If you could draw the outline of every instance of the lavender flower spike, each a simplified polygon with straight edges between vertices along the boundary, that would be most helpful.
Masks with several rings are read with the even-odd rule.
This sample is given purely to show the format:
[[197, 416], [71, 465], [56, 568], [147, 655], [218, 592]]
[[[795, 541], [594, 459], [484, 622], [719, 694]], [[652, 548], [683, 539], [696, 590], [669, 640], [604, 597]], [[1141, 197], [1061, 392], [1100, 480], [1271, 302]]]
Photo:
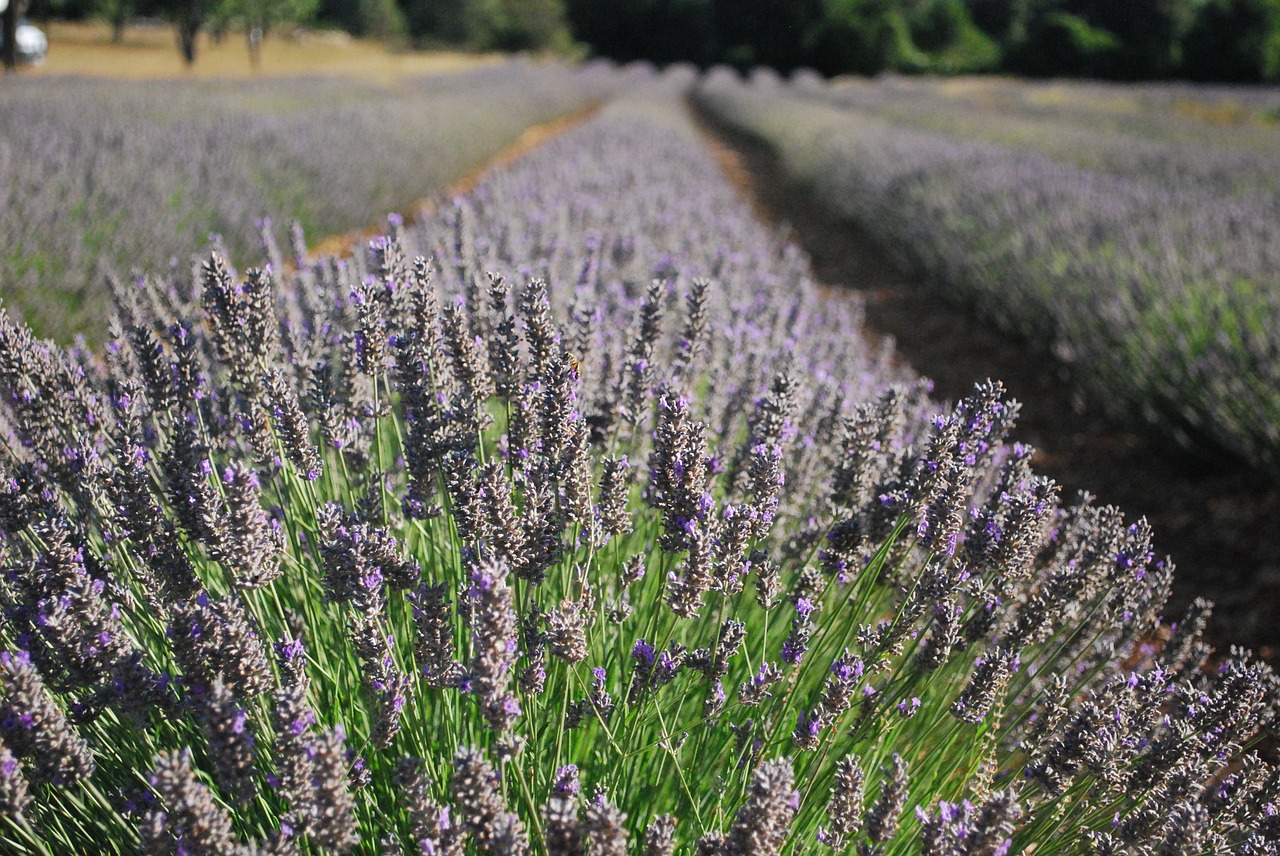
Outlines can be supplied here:
[[162, 754], [157, 757], [152, 782], [158, 796], [157, 803], [143, 819], [140, 830], [142, 842], [141, 851], [146, 856], [182, 856], [186, 854], [225, 854], [229, 856], [249, 856], [254, 851], [237, 840], [230, 817], [216, 801], [212, 793], [196, 776], [192, 767], [190, 750]]
[[509, 811], [499, 789], [499, 774], [479, 750], [472, 748], [462, 748], [455, 754], [450, 789], [462, 822], [478, 852], [495, 856], [523, 856], [529, 852], [528, 840], [522, 822]]
[[763, 763], [753, 777], [748, 793], [747, 802], [740, 810], [722, 845], [721, 852], [726, 856], [772, 856], [781, 852], [798, 807], [799, 795], [794, 789], [794, 775], [789, 758]]
[[34, 782], [68, 786], [92, 775], [95, 768], [94, 757], [88, 743], [79, 736], [46, 687], [26, 651], [0, 653], [0, 738], [12, 754], [25, 762], [29, 778]]

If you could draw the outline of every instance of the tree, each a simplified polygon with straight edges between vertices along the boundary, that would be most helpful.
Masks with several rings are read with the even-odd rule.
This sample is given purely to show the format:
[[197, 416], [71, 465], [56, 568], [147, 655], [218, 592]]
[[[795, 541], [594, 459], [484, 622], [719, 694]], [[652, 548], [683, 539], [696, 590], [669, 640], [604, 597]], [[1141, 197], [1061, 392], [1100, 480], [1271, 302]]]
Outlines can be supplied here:
[[136, 6], [133, 0], [100, 0], [96, 5], [98, 13], [110, 23], [112, 30], [112, 42], [117, 45], [122, 43], [126, 24], [135, 15]]
[[[400, 41], [406, 33], [406, 13], [402, 11], [396, 0], [319, 0], [314, 18], [335, 25], [354, 36], [381, 39], [385, 41]], [[412, 0], [428, 6], [436, 5], [439, 0]], [[446, 0], [451, 3], [455, 0]]]
[[190, 65], [195, 63], [199, 33], [208, 26], [214, 27], [219, 33], [232, 26], [242, 26], [247, 36], [251, 64], [256, 68], [259, 63], [261, 41], [269, 33], [286, 25], [306, 23], [314, 17], [319, 0], [164, 0], [163, 12], [174, 21], [179, 49], [185, 62]]
[[719, 56], [716, 15], [712, 0], [566, 0], [567, 19], [575, 37], [591, 46], [595, 53], [622, 61], [646, 59], [659, 63], [686, 61], [706, 66], [716, 62]]
[[908, 20], [912, 44], [926, 55], [924, 70], [945, 74], [968, 73], [991, 70], [997, 66], [1001, 57], [1000, 48], [993, 39], [976, 26], [962, 0], [928, 0], [914, 11]]
[[1092, 28], [1106, 31], [1115, 37], [1116, 43], [1109, 52], [1099, 72], [1106, 77], [1132, 79], [1170, 76], [1177, 67], [1182, 39], [1191, 25], [1196, 5], [1194, 0], [1082, 0], [1068, 0], [1063, 11], [1077, 16]]
[[823, 18], [811, 36], [809, 44], [812, 66], [826, 74], [852, 73], [875, 74], [888, 70], [915, 72], [929, 70], [931, 57], [916, 45], [913, 36], [912, 19], [922, 24], [933, 3], [920, 0], [905, 3], [900, 0], [827, 0]]
[[206, 10], [203, 0], [175, 0], [170, 12], [174, 20], [179, 50], [186, 64], [194, 65], [197, 49], [197, 38], [204, 24]]
[[313, 18], [318, 5], [318, 0], [222, 0], [217, 9], [217, 14], [225, 23], [244, 27], [252, 67], [257, 68], [260, 63], [261, 43], [268, 33], [283, 26], [307, 23]]
[[16, 70], [18, 62], [17, 45], [17, 25], [25, 15], [29, 5], [29, 0], [9, 0], [0, 16], [0, 27], [2, 27], [3, 44], [0, 48], [0, 58], [7, 73]]
[[784, 72], [808, 64], [806, 44], [812, 31], [825, 16], [823, 0], [714, 0], [712, 7], [719, 45], [720, 61], [728, 62], [745, 69], [754, 65], [767, 65]]
[[1079, 15], [1065, 11], [1057, 4], [1044, 4], [1025, 9], [1025, 17], [1017, 23], [1018, 36], [1011, 35], [1011, 42], [1006, 49], [1005, 63], [1010, 70], [1033, 76], [1057, 76], [1102, 77], [1115, 67], [1114, 57], [1120, 46], [1120, 40], [1108, 30], [1093, 26]]
[[466, 22], [470, 43], [483, 49], [510, 51], [535, 50], [557, 47], [567, 47], [569, 40], [565, 6], [561, 0], [472, 0], [466, 6]]
[[971, 19], [978, 28], [994, 39], [1003, 42], [1008, 38], [1018, 14], [1020, 4], [1015, 0], [964, 0]]
[[468, 29], [467, 0], [405, 0], [401, 5], [410, 36], [416, 40], [448, 45], [463, 45], [471, 38]]
[[399, 41], [403, 39], [407, 30], [403, 13], [395, 0], [358, 0], [358, 23], [356, 29], [350, 31], [354, 35], [363, 36], [389, 42]]
[[1244, 82], [1280, 81], [1280, 0], [1212, 0], [1200, 9], [1183, 43], [1182, 72], [1192, 79], [1205, 81]]
[[[599, 54], [620, 60], [691, 61], [703, 66], [722, 61], [742, 68], [765, 64], [784, 72], [807, 64], [826, 74], [853, 73], [874, 74], [885, 70], [950, 74], [1001, 69], [1041, 76], [1059, 75], [1133, 79], [1161, 78], [1182, 74], [1202, 79], [1252, 81], [1280, 79], [1280, 0], [564, 0], [574, 34]], [[518, 5], [517, 0], [405, 0], [432, 8], [501, 9]]]

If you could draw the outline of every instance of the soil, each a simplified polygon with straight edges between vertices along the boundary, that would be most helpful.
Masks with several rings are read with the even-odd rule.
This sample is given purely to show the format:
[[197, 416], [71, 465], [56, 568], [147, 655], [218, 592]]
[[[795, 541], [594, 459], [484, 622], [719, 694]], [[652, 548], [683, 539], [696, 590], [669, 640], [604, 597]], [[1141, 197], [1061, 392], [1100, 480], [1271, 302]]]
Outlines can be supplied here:
[[1059, 482], [1067, 499], [1084, 489], [1135, 518], [1145, 515], [1154, 529], [1158, 553], [1170, 555], [1176, 564], [1174, 591], [1166, 615], [1174, 620], [1194, 598], [1204, 597], [1217, 603], [1209, 635], [1217, 646], [1246, 645], [1274, 662], [1280, 654], [1280, 491], [1274, 478], [1222, 454], [1197, 456], [1151, 433], [1119, 426], [1104, 416], [1099, 405], [1080, 393], [1068, 367], [951, 304], [917, 278], [894, 265], [861, 230], [823, 207], [802, 188], [788, 181], [772, 152], [758, 142], [699, 119], [711, 147], [742, 194], [767, 221], [788, 226], [795, 241], [810, 254], [817, 277], [828, 286], [857, 290], [866, 300], [866, 324], [873, 335], [893, 337], [900, 358], [934, 383], [937, 398], [954, 401], [971, 391], [975, 381], [998, 379], [1023, 406], [1014, 438], [1035, 446], [1037, 470]]

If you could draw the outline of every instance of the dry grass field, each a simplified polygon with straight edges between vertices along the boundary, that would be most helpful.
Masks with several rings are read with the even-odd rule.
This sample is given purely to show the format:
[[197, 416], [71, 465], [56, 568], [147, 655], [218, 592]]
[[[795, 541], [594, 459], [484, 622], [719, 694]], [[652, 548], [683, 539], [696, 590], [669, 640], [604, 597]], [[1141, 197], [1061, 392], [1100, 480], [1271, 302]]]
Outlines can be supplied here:
[[173, 27], [156, 23], [138, 24], [126, 29], [122, 44], [112, 44], [108, 25], [100, 23], [51, 22], [43, 26], [49, 39], [49, 55], [42, 65], [22, 70], [29, 75], [73, 75], [141, 80], [172, 78], [194, 79], [313, 75], [350, 76], [381, 83], [390, 83], [402, 78], [464, 69], [501, 59], [496, 55], [478, 55], [450, 52], [393, 52], [380, 43], [355, 39], [340, 33], [316, 32], [270, 34], [263, 42], [260, 66], [252, 69], [243, 33], [229, 32], [219, 43], [202, 33], [195, 66], [186, 66], [179, 55]]

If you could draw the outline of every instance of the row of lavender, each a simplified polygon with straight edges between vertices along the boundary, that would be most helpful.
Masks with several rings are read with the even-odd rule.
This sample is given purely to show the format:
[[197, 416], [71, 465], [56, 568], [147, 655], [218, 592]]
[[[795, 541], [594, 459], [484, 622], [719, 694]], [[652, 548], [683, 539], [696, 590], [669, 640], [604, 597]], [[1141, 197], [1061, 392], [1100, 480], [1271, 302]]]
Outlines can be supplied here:
[[1280, 129], [1268, 115], [1280, 116], [1280, 87], [1249, 90], [1179, 84], [1112, 84], [1062, 81], [1038, 82], [993, 79], [950, 81], [902, 78], [827, 83], [814, 76], [800, 75], [796, 87], [805, 97], [871, 114], [894, 124], [1039, 152], [1059, 161], [1092, 170], [1184, 189], [1196, 189], [1234, 198], [1253, 198], [1270, 204], [1275, 217], [1280, 215]]
[[439, 75], [389, 86], [320, 79], [243, 82], [155, 82], [122, 87], [111, 81], [46, 78], [4, 88], [0, 99], [0, 295], [43, 333], [67, 341], [81, 331], [100, 342], [110, 301], [105, 275], [188, 265], [190, 253], [214, 233], [238, 256], [258, 251], [257, 219], [277, 211], [298, 219], [310, 233], [324, 235], [363, 227], [385, 213], [411, 204], [482, 164], [529, 126], [581, 108], [618, 86], [617, 73], [604, 65], [582, 69], [514, 62], [464, 73]]
[[1222, 446], [1258, 464], [1280, 468], [1280, 287], [1280, 230], [1271, 199], [1253, 196], [1233, 199], [1196, 185], [1170, 188], [1159, 182], [1093, 172], [1051, 160], [1041, 154], [903, 128], [855, 111], [816, 104], [773, 84], [749, 86], [726, 74], [713, 77], [699, 92], [699, 102], [721, 120], [759, 137], [780, 151], [788, 170], [842, 215], [857, 221], [903, 262], [922, 273], [948, 297], [1073, 364], [1119, 419], [1141, 419], [1179, 440]]
[[354, 257], [236, 274], [216, 255], [193, 280], [177, 272], [121, 292], [112, 342], [101, 355], [48, 346], [7, 321], [0, 323], [4, 426], [0, 556], [0, 848], [7, 852], [771, 854], [820, 851], [903, 854], [1278, 852], [1280, 776], [1249, 750], [1275, 718], [1276, 677], [1241, 651], [1206, 668], [1202, 604], [1173, 631], [1157, 625], [1173, 568], [1154, 558], [1148, 528], [1083, 498], [1061, 506], [1055, 485], [1030, 471], [1031, 450], [1006, 440], [1018, 412], [994, 383], [939, 413], [919, 382], [858, 336], [859, 303], [815, 288], [806, 258], [753, 220], [679, 111], [680, 74], [637, 92], [408, 228], [399, 222]]

